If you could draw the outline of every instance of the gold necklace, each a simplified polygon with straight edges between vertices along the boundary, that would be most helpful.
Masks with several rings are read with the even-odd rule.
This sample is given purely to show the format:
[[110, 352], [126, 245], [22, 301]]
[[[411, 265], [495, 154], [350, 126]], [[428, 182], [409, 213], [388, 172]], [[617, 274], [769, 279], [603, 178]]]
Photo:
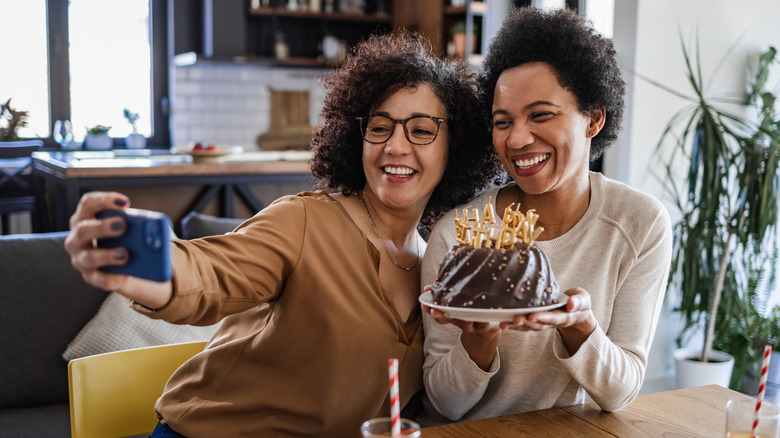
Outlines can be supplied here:
[[361, 192], [355, 192], [363, 208], [366, 213], [372, 228], [379, 240], [391, 262], [398, 268], [407, 271], [409, 271], [415, 267], [419, 259], [419, 237], [416, 241], [417, 245], [416, 250], [417, 257], [413, 265], [409, 267], [405, 267], [398, 264], [392, 256], [384, 242], [384, 240], [379, 233], [377, 228], [371, 215], [363, 199], [363, 195], [361, 190]]

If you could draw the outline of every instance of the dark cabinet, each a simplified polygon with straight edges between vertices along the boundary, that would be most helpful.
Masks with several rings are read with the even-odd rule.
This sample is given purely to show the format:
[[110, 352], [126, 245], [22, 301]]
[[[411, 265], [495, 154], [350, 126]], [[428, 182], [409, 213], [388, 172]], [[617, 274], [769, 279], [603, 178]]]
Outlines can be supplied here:
[[[343, 57], [345, 50], [372, 34], [389, 32], [392, 28], [392, 15], [388, 12], [381, 13], [371, 12], [333, 12], [298, 10], [290, 10], [285, 7], [262, 7], [249, 9], [249, 51], [257, 56], [269, 58], [278, 58], [283, 64], [311, 64], [316, 65], [337, 61]], [[277, 52], [277, 44], [286, 47], [286, 57]]]
[[451, 2], [445, 8], [443, 24], [443, 33], [444, 37], [447, 42], [446, 53], [449, 56], [465, 57], [465, 53], [482, 55], [482, 39], [483, 15], [487, 4], [483, 1], [462, 0]]
[[245, 0], [203, 0], [203, 54], [208, 57], [225, 57], [247, 55], [247, 33], [246, 4]]
[[[243, 62], [260, 61], [303, 66], [320, 66], [338, 61], [350, 47], [372, 34], [389, 32], [396, 23], [393, 18], [394, 0], [363, 0], [358, 2], [347, 0], [264, 0], [260, 1], [240, 0], [168, 0], [169, 51], [178, 65], [204, 60], [222, 62]], [[317, 10], [310, 10], [308, 4], [318, 4]]]

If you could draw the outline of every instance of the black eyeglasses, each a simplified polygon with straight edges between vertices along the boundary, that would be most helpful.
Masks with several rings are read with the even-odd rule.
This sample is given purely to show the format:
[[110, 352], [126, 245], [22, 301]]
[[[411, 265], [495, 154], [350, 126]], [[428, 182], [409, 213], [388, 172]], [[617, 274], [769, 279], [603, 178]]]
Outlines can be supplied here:
[[395, 124], [398, 123], [402, 124], [406, 138], [411, 143], [417, 145], [426, 145], [431, 143], [436, 139], [440, 126], [446, 120], [442, 118], [426, 116], [415, 116], [402, 120], [398, 120], [382, 115], [372, 115], [367, 118], [359, 117], [355, 118], [359, 121], [363, 139], [368, 142], [374, 144], [383, 143], [389, 140], [395, 130]]

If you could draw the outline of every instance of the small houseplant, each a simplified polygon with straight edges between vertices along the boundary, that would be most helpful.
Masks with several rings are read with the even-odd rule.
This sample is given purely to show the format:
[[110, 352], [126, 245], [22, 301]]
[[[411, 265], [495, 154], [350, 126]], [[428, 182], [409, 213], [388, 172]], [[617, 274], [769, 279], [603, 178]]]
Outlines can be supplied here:
[[[466, 34], [467, 24], [465, 20], [457, 20], [452, 26], [451, 30], [454, 55], [461, 58], [464, 58], [466, 54]], [[472, 28], [472, 40], [471, 51], [473, 54], [476, 50], [477, 40], [477, 35], [481, 32], [477, 22], [474, 22]]]
[[749, 279], [750, 283], [745, 300], [741, 300], [737, 305], [720, 309], [724, 325], [715, 333], [714, 348], [730, 352], [735, 358], [734, 370], [730, 384], [732, 388], [756, 395], [760, 366], [765, 345], [771, 345], [773, 349], [771, 364], [768, 375], [769, 381], [767, 397], [771, 396], [769, 389], [780, 387], [780, 304], [768, 309], [769, 297], [763, 293], [776, 287], [775, 273], [770, 271], [767, 276], [771, 277], [762, 288], [756, 283], [762, 275], [755, 272], [751, 273]]
[[100, 125], [95, 125], [95, 126], [87, 128], [87, 132], [84, 145], [86, 149], [95, 150], [106, 150], [111, 149], [113, 145], [112, 140], [108, 133], [111, 128], [110, 126]]
[[[676, 310], [684, 317], [685, 325], [677, 343], [693, 328], [705, 326], [703, 347], [695, 359], [705, 363], [713, 359], [713, 341], [731, 336], [729, 325], [740, 330], [745, 339], [754, 340], [755, 335], [746, 328], [735, 327], [734, 316], [751, 304], [751, 288], [762, 282], [762, 274], [773, 275], [776, 258], [778, 198], [780, 187], [780, 121], [775, 110], [775, 94], [766, 89], [767, 72], [775, 62], [776, 50], [771, 47], [761, 56], [749, 98], [739, 100], [707, 96], [696, 49], [695, 63], [682, 43], [687, 78], [693, 89], [693, 96], [678, 92], [651, 80], [654, 85], [689, 101], [689, 105], [676, 113], [668, 123], [658, 143], [657, 154], [668, 144], [672, 144], [670, 156], [666, 157], [664, 185], [673, 198], [681, 218], [674, 226], [674, 246], [669, 288], [679, 289], [680, 297]], [[676, 182], [675, 173], [679, 161], [688, 162], [683, 183]], [[719, 341], [717, 346], [740, 355], [736, 344]], [[737, 389], [741, 375], [738, 370], [731, 379], [731, 387]], [[752, 110], [757, 112], [757, 117], [744, 116]]]
[[143, 149], [146, 145], [146, 138], [142, 134], [138, 133], [136, 123], [140, 117], [139, 114], [126, 108], [123, 111], [123, 116], [130, 124], [132, 128], [132, 132], [125, 137], [125, 144], [128, 149]]
[[18, 129], [25, 126], [28, 115], [28, 111], [22, 111], [16, 110], [11, 107], [11, 97], [6, 102], [0, 105], [0, 118], [3, 122], [0, 126], [0, 141], [15, 141], [19, 140], [17, 132]]

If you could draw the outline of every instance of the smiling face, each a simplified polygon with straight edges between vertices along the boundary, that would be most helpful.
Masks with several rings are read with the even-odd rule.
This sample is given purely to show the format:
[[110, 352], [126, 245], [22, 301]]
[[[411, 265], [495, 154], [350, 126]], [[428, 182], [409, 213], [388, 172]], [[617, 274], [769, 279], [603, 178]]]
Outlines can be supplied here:
[[493, 134], [493, 144], [505, 168], [525, 194], [533, 195], [565, 193], [571, 190], [580, 191], [588, 186], [590, 140], [604, 124], [603, 110], [594, 117], [590, 117], [579, 111], [575, 95], [560, 85], [551, 67], [547, 63], [533, 62], [504, 71], [498, 79], [492, 108]]
[[[442, 122], [434, 141], [425, 145], [413, 145], [406, 137], [402, 123], [394, 123], [392, 136], [383, 143], [370, 143], [364, 140], [362, 160], [366, 179], [366, 191], [391, 208], [406, 208], [412, 205], [418, 206], [422, 211], [436, 186], [440, 182], [447, 164], [448, 154], [448, 131], [446, 122]], [[405, 119], [415, 116], [427, 116], [447, 119], [444, 106], [429, 85], [423, 83], [414, 88], [404, 88], [392, 94], [372, 111], [372, 115], [381, 115], [397, 120]], [[412, 129], [411, 121], [407, 128]]]

